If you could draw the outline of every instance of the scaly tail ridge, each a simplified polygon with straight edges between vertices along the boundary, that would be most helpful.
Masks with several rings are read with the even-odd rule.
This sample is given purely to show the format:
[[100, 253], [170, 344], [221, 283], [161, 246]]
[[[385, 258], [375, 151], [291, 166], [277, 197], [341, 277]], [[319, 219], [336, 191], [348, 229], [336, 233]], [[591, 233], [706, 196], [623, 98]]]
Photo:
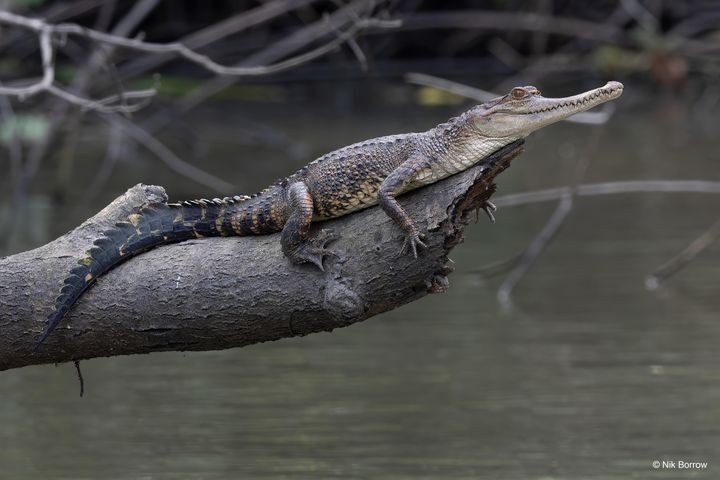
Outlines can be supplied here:
[[102, 275], [117, 265], [134, 256], [162, 244], [175, 243], [192, 238], [211, 236], [237, 235], [237, 232], [228, 231], [231, 216], [239, 210], [240, 204], [250, 198], [245, 196], [237, 196], [221, 199], [188, 201], [177, 204], [152, 204], [129, 216], [127, 221], [117, 223], [115, 227], [104, 232], [102, 237], [97, 239], [65, 280], [59, 294], [54, 303], [54, 311], [48, 316], [46, 328], [37, 343], [35, 349], [39, 347], [58, 326], [62, 319], [82, 294]]

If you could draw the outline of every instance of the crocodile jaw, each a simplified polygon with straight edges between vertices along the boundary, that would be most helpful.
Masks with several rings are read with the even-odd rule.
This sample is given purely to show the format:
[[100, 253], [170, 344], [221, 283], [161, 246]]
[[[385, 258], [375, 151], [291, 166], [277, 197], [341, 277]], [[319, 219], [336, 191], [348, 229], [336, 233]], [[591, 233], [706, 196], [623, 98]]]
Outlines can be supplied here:
[[604, 86], [573, 96], [562, 98], [545, 98], [539, 95], [534, 98], [527, 106], [512, 114], [521, 117], [520, 121], [525, 123], [529, 133], [542, 127], [569, 117], [577, 113], [583, 112], [603, 103], [618, 98], [623, 92], [623, 84], [612, 80]]
[[[517, 87], [509, 94], [477, 107], [474, 117], [474, 125], [479, 135], [488, 138], [502, 138], [509, 142], [522, 138], [541, 128], [619, 97], [623, 91], [623, 85], [617, 81], [612, 81], [601, 87], [573, 96], [561, 98], [543, 98], [534, 87]], [[514, 98], [512, 93], [517, 91], [525, 92], [525, 96], [521, 98]]]

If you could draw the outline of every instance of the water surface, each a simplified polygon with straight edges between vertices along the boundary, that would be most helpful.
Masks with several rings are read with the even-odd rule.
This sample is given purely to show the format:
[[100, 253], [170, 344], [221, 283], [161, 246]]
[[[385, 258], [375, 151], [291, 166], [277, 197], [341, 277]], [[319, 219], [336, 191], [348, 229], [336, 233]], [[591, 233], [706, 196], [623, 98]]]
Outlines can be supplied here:
[[[720, 245], [716, 245], [657, 293], [643, 288], [643, 277], [688, 244], [718, 218], [720, 197], [695, 194], [629, 194], [580, 199], [560, 234], [513, 293], [513, 309], [500, 308], [494, 294], [502, 278], [484, 279], [478, 272], [482, 265], [516, 254], [533, 238], [553, 211], [552, 203], [501, 209], [496, 226], [483, 221], [469, 228], [466, 242], [452, 254], [457, 266], [448, 293], [432, 296], [343, 330], [221, 352], [160, 354], [92, 360], [83, 363], [87, 392], [80, 400], [74, 370], [70, 365], [32, 367], [0, 373], [0, 477], [16, 479], [152, 479], [300, 478], [587, 479], [718, 478], [720, 470]], [[232, 132], [233, 118], [244, 115], [231, 107], [199, 113], [194, 128], [209, 159], [203, 167], [236, 184], [241, 192], [252, 192], [324, 151], [371, 136], [430, 127], [453, 113], [447, 109], [371, 108], [352, 115], [312, 106], [282, 117], [273, 106], [255, 111], [255, 118], [277, 124], [293, 139], [302, 139], [307, 149], [288, 161], [286, 152], [247, 143]], [[717, 142], [720, 126], [697, 128], [679, 102], [622, 109], [601, 134], [584, 181], [673, 178], [719, 180]], [[59, 215], [42, 186], [33, 195], [28, 214], [44, 220], [39, 231], [21, 233], [17, 250], [40, 244], [70, 228], [138, 181], [165, 184], [173, 198], [215, 195], [142, 156], [121, 165], [108, 186], [89, 205], [79, 207], [81, 192], [70, 195]], [[562, 123], [530, 137], [525, 154], [499, 178], [500, 194], [561, 186], [571, 180], [574, 161], [587, 150], [592, 128]], [[707, 470], [652, 469], [655, 459], [710, 462]], [[78, 176], [91, 178], [103, 150], [99, 145], [77, 160]], [[167, 138], [181, 149], [183, 139]]]

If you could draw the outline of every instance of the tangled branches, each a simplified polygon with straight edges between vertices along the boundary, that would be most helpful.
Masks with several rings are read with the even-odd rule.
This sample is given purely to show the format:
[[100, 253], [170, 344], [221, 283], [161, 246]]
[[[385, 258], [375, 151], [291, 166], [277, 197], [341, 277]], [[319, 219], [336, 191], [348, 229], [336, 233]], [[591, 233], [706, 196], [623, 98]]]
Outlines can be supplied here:
[[76, 94], [61, 86], [56, 82], [55, 51], [54, 45], [64, 43], [68, 36], [80, 36], [98, 44], [156, 54], [172, 54], [180, 57], [218, 75], [237, 76], [258, 76], [267, 75], [293, 68], [318, 58], [349, 42], [354, 51], [358, 48], [353, 39], [361, 31], [370, 28], [394, 28], [400, 25], [398, 21], [356, 16], [345, 30], [341, 31], [328, 30], [336, 36], [318, 47], [306, 52], [272, 64], [256, 66], [225, 66], [179, 42], [165, 43], [146, 42], [139, 38], [128, 38], [95, 30], [71, 23], [51, 24], [39, 19], [30, 18], [5, 11], [0, 11], [0, 24], [24, 28], [37, 34], [42, 63], [42, 77], [36, 81], [22, 81], [20, 86], [0, 86], [0, 95], [13, 96], [24, 99], [42, 92], [48, 93], [87, 110], [93, 110], [101, 112], [133, 112], [145, 105], [147, 100], [157, 93], [157, 88], [126, 91], [99, 99], [92, 99]]

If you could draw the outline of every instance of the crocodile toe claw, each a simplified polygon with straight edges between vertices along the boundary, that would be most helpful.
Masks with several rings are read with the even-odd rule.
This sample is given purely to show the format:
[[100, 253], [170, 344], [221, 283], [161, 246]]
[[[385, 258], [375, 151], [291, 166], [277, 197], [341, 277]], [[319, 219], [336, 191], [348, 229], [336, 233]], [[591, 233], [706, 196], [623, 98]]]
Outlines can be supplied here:
[[322, 271], [324, 271], [323, 261], [325, 257], [331, 256], [336, 258], [340, 258], [338, 254], [325, 247], [328, 243], [339, 238], [333, 232], [324, 229], [319, 231], [316, 235], [308, 239], [292, 253], [292, 261], [296, 263], [310, 263], [316, 266]]
[[494, 224], [496, 220], [495, 219], [494, 212], [497, 211], [497, 206], [493, 203], [488, 200], [484, 204], [481, 208], [486, 214], [492, 223]]
[[421, 240], [426, 238], [425, 234], [416, 233], [412, 233], [406, 236], [401, 250], [401, 254], [403, 254], [407, 251], [412, 252], [414, 258], [418, 258], [417, 252], [419, 247], [426, 249], [428, 248], [426, 244]]

